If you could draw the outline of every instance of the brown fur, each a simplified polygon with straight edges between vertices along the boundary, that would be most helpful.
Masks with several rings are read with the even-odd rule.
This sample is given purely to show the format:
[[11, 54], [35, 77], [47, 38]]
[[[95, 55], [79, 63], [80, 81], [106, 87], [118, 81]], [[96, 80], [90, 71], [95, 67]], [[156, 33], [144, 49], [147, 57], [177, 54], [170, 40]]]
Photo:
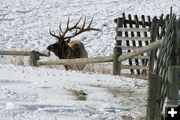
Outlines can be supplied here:
[[[48, 46], [47, 49], [52, 52], [61, 59], [67, 59], [82, 58], [87, 58], [88, 56], [84, 46], [83, 43], [77, 40], [67, 40], [65, 41], [59, 42], [61, 41], [59, 41], [55, 43]], [[67, 71], [68, 70], [83, 70], [83, 69], [85, 66], [85, 64], [80, 64], [72, 63], [69, 65], [64, 65]]]
[[[86, 15], [82, 23], [83, 23], [82, 27], [79, 27], [79, 23], [81, 23], [82, 17], [80, 18], [76, 24], [70, 27], [69, 23], [70, 21], [69, 16], [68, 19], [66, 28], [63, 32], [61, 25], [61, 23], [60, 21], [59, 28], [59, 35], [56, 35], [49, 30], [50, 35], [51, 35], [57, 39], [57, 42], [48, 46], [47, 49], [52, 52], [54, 52], [55, 55], [59, 57], [59, 59], [66, 59], [83, 58], [87, 58], [88, 56], [84, 46], [81, 42], [77, 40], [72, 40], [71, 42], [71, 38], [72, 38], [84, 32], [92, 30], [96, 31], [100, 31], [100, 30], [95, 28], [91, 28], [91, 25], [93, 21], [93, 16], [92, 19], [91, 18], [90, 22], [88, 25], [84, 25], [86, 24]], [[69, 65], [65, 65], [66, 70], [70, 70], [68, 69], [75, 70], [82, 70], [85, 66], [85, 64], [81, 64], [71, 63]], [[66, 34], [72, 31], [73, 29], [74, 31], [74, 33], [72, 35], [68, 36]], [[86, 26], [88, 27], [85, 27]]]

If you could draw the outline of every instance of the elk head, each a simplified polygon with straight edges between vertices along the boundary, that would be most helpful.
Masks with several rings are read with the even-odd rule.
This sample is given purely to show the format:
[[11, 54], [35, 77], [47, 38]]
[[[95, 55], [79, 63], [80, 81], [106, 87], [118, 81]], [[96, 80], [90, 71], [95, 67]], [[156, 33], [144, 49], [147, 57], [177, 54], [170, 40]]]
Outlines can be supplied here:
[[[62, 30], [61, 23], [60, 21], [59, 28], [59, 35], [56, 35], [49, 30], [50, 35], [51, 35], [57, 39], [57, 42], [48, 46], [47, 49], [52, 52], [61, 59], [69, 59], [76, 58], [87, 57], [87, 54], [87, 53], [84, 47], [83, 43], [80, 43], [82, 42], [75, 40], [77, 41], [71, 41], [71, 37], [72, 38], [84, 32], [92, 30], [99, 31], [100, 31], [99, 29], [91, 28], [91, 25], [93, 21], [93, 16], [92, 19], [91, 18], [90, 22], [87, 26], [86, 23], [86, 17], [85, 17], [83, 22], [82, 20], [82, 16], [74, 26], [70, 27], [70, 20], [68, 16], [68, 18], [67, 25], [65, 29], [66, 30]], [[80, 26], [79, 27], [79, 23], [82, 21], [82, 25]], [[67, 36], [68, 33], [72, 33], [71, 35]], [[85, 54], [86, 54], [86, 55], [82, 55]]]

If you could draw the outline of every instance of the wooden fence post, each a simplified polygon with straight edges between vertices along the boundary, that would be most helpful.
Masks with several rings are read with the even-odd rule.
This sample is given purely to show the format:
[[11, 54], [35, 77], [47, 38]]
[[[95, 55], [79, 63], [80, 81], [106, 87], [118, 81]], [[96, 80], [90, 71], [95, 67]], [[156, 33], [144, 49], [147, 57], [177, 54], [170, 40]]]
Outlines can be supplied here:
[[[151, 38], [150, 43], [152, 43], [156, 41], [157, 33], [157, 19], [155, 16], [152, 21], [151, 28]], [[152, 74], [154, 70], [154, 63], [157, 58], [156, 57], [156, 50], [158, 49], [153, 49], [155, 50], [151, 50], [150, 54], [149, 52], [150, 57], [149, 62], [149, 73], [151, 73]]]
[[[118, 58], [122, 53], [122, 48], [116, 46], [121, 46], [121, 41], [117, 41], [116, 39], [116, 43], [115, 46], [113, 50], [113, 75], [119, 75], [120, 74], [121, 64], [118, 60]], [[124, 26], [123, 25], [123, 18], [118, 18], [117, 21], [117, 28]], [[117, 34], [116, 32], [117, 36], [122, 36], [122, 32], [117, 32]]]
[[179, 65], [180, 67], [180, 17], [177, 21], [177, 23], [176, 27], [177, 25], [176, 30], [176, 41], [177, 47], [176, 45], [177, 49], [176, 47], [177, 56], [176, 59], [177, 57], [177, 65]]
[[168, 69], [168, 96], [167, 94], [168, 98], [168, 104], [173, 105], [178, 105], [179, 88], [180, 82], [180, 66], [169, 66]]
[[148, 87], [148, 99], [147, 99], [148, 101], [146, 115], [146, 120], [158, 120], [160, 116], [158, 103], [160, 98], [159, 99], [160, 93], [160, 77], [158, 75], [154, 74], [149, 74]]
[[173, 48], [171, 54], [172, 59], [171, 64], [172, 65], [168, 67], [168, 91], [167, 95], [168, 99], [168, 104], [173, 105], [178, 105], [179, 89], [180, 85], [179, 87], [180, 79], [180, 68], [179, 63], [180, 65], [179, 61], [180, 63], [179, 56], [180, 52], [179, 51], [179, 42], [180, 44], [179, 39], [180, 41], [179, 33], [180, 35], [179, 31], [180, 27], [179, 21], [180, 22], [179, 20], [173, 19], [173, 23], [172, 24], [175, 32], [174, 32], [173, 36], [172, 40], [173, 38], [172, 45], [173, 43]]
[[30, 56], [29, 64], [32, 66], [35, 66], [36, 68], [37, 64], [37, 60], [39, 60], [39, 52], [32, 50], [34, 51], [31, 51], [29, 56]]

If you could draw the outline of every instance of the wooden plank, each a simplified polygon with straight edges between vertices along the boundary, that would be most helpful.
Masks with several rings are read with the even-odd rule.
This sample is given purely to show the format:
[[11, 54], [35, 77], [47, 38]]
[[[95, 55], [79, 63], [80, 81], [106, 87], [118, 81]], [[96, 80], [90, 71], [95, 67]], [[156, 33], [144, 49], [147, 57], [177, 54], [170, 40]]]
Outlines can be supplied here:
[[157, 49], [155, 48], [160, 48], [162, 44], [163, 41], [161, 40], [154, 42], [150, 44], [147, 46], [139, 48], [129, 53], [122, 55], [118, 58], [119, 61], [123, 61], [138, 55], [141, 55], [142, 53], [149, 52], [152, 50]]
[[169, 84], [168, 89], [169, 89], [168, 92], [168, 104], [173, 105], [178, 105], [179, 88], [180, 72], [180, 66], [169, 66], [168, 69], [168, 86]]
[[132, 66], [128, 65], [122, 65], [122, 67], [121, 65], [122, 69], [137, 69], [141, 70], [139, 69], [143, 70], [147, 70], [150, 69], [146, 66], [142, 66], [130, 65]]
[[[127, 28], [126, 17], [124, 12], [122, 15], [124, 23], [124, 28]], [[129, 46], [130, 46], [130, 44], [128, 40], [126, 40], [126, 45]], [[125, 31], [125, 37], [128, 37], [128, 33], [129, 32]], [[133, 65], [132, 62], [132, 60], [127, 60], [129, 61], [129, 65]], [[131, 74], [134, 74], [134, 70], [132, 69], [130, 69]], [[128, 52], [131, 52], [131, 50], [128, 50]]]
[[135, 56], [131, 58], [128, 59], [149, 59], [149, 56], [142, 55], [144, 56], [140, 55], [139, 56]]
[[150, 41], [151, 39], [151, 37], [123, 37], [117, 36], [116, 35], [115, 40], [121, 40], [121, 41], [125, 40], [134, 41], [132, 40], [139, 41]]
[[152, 21], [151, 23], [151, 18], [152, 17], [148, 16], [148, 23], [150, 24], [147, 25], [146, 22], [142, 24], [146, 24], [144, 25], [149, 26], [151, 29], [151, 25]]
[[[145, 21], [145, 16], [143, 15], [142, 14], [141, 19], [143, 24], [142, 25], [143, 28], [149, 27], [148, 28], [150, 31], [150, 26], [146, 26]], [[147, 32], [144, 32], [144, 37], [148, 37], [148, 36]], [[148, 45], [150, 41], [145, 41], [145, 45], [147, 46]], [[148, 22], [151, 23], [151, 19], [148, 19]], [[149, 18], [151, 17], [149, 16], [148, 16]]]
[[[141, 15], [142, 27], [144, 28], [148, 28], [150, 31], [150, 26], [146, 26], [145, 23], [145, 16], [143, 15]], [[150, 59], [146, 59], [144, 62], [144, 65], [148, 65], [148, 60]], [[144, 37], [148, 37], [148, 36], [147, 32], [142, 32], [144, 33]], [[150, 40], [149, 41], [145, 41], [145, 45], [147, 46], [149, 44]], [[144, 71], [142, 72], [146, 73], [148, 72]], [[150, 20], [149, 22], [151, 22]], [[149, 54], [149, 53], [148, 52], [148, 54]]]
[[[122, 54], [122, 49], [116, 46], [120, 45], [121, 47], [121, 41], [116, 41], [116, 44], [113, 50], [113, 75], [117, 75], [120, 74], [121, 70], [120, 72], [121, 66], [121, 62], [118, 61], [118, 57]], [[122, 27], [123, 25], [123, 19], [122, 18], [118, 18], [117, 21], [117, 27]], [[122, 36], [122, 32], [116, 31], [117, 36]]]
[[178, 50], [176, 50], [177, 52], [177, 65], [179, 65], [180, 67], [180, 17], [177, 22], [176, 30], [177, 28], [176, 32], [176, 36], [177, 34], [176, 39], [177, 45], [178, 45], [176, 49]]
[[84, 64], [97, 63], [108, 62], [112, 62], [113, 60], [113, 56], [111, 55], [112, 56], [100, 57], [87, 58], [83, 58], [69, 59], [62, 59], [56, 60], [42, 61], [37, 61], [37, 64], [38, 66], [43, 65], [62, 65], [77, 64]]
[[134, 50], [142, 47], [138, 46], [117, 46], [116, 44], [116, 47], [119, 47], [123, 49], [121, 50]]
[[171, 39], [172, 43], [172, 49], [171, 56], [172, 58], [171, 65], [176, 65], [177, 63], [177, 58], [176, 57], [178, 56], [176, 51], [178, 50], [177, 47], [178, 46], [179, 46], [177, 43], [176, 39], [176, 35], [175, 34], [176, 30], [175, 29], [177, 25], [176, 22], [176, 17], [174, 16], [173, 15], [172, 20], [171, 26], [173, 29], [171, 34], [172, 36], [171, 37], [172, 41]]
[[[135, 48], [136, 46], [136, 41], [132, 40], [134, 41], [130, 41]], [[139, 65], [139, 60], [137, 59], [135, 59], [135, 63], [132, 64]], [[131, 37], [135, 37], [135, 32], [131, 32]], [[129, 22], [130, 21], [132, 21], [131, 15], [128, 15]], [[130, 28], [133, 28], [133, 24], [131, 23], [129, 24]], [[140, 74], [140, 70], [138, 69], [136, 70], [137, 74]]]
[[[129, 24], [132, 23], [130, 24], [135, 24], [135, 21], [124, 20], [126, 21], [123, 22], [127, 22], [125, 23]], [[146, 27], [147, 26], [151, 26], [151, 23], [147, 22], [145, 22]], [[140, 25], [144, 24], [140, 21], [138, 21], [139, 25]], [[114, 19], [115, 24], [117, 21], [117, 19]], [[123, 12], [123, 14], [124, 14], [124, 13]]]
[[[157, 60], [156, 55], [156, 51], [157, 50], [153, 49], [152, 50], [150, 53], [149, 66], [149, 73], [153, 73], [154, 71], [154, 62], [156, 58]], [[157, 34], [156, 36], [157, 31], [156, 33], [157, 27], [156, 28], [157, 24], [156, 26], [157, 22], [156, 24], [157, 19], [158, 18], [154, 17], [151, 26], [152, 24], [151, 29], [151, 38], [150, 43], [152, 43], [156, 41], [156, 38]]]
[[149, 74], [148, 87], [148, 97], [147, 102], [148, 100], [147, 104], [146, 117], [147, 117], [146, 120], [159, 120], [158, 117], [159, 119], [160, 112], [159, 107], [159, 103], [158, 103], [160, 100], [160, 83], [161, 81], [159, 76], [155, 74]]
[[[145, 56], [139, 55], [138, 56], [134, 56], [134, 57], [128, 59], [149, 59], [149, 56], [143, 55]], [[123, 55], [125, 55], [124, 53]]]
[[[136, 28], [139, 28], [140, 27], [138, 22], [139, 20], [138, 21], [138, 16], [136, 15], [135, 14], [134, 19], [136, 23]], [[143, 65], [144, 63], [144, 59], [140, 59], [142, 60], [136, 62], [137, 65], [141, 64], [140, 63], [141, 61]], [[142, 41], [138, 41], [138, 44], [140, 44], [135, 46], [139, 46], [142, 47], [143, 45], [142, 46]], [[141, 37], [140, 31], [139, 33], [137, 30], [137, 37]], [[140, 71], [137, 71], [138, 74], [140, 74]], [[142, 55], [143, 55], [143, 54], [142, 53]]]
[[130, 32], [150, 32], [149, 28], [116, 28], [116, 31], [121, 31], [121, 32], [125, 31]]
[[26, 51], [0, 51], [0, 55], [18, 55], [29, 56], [30, 52]]
[[39, 53], [36, 51], [31, 51], [30, 53], [30, 57], [29, 64], [32, 66], [37, 67], [37, 60], [41, 59], [39, 57]]
[[131, 74], [125, 73], [121, 73], [121, 76], [126, 77], [134, 78], [147, 80], [148, 78], [148, 76], [143, 74], [139, 75]]
[[[28, 51], [0, 51], [0, 55], [10, 55], [23, 56], [29, 56], [30, 54], [30, 52]], [[39, 51], [35, 51], [38, 52], [39, 56], [46, 56], [46, 57], [50, 56], [50, 53], [49, 52]]]

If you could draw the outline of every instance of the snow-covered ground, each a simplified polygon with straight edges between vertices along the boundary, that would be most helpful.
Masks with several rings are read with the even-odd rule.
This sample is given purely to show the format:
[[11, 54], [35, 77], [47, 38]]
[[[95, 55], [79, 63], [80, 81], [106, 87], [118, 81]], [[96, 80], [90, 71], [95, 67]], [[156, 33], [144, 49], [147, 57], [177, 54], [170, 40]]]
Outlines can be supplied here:
[[[0, 82], [0, 119], [3, 120], [120, 120], [124, 118], [137, 118], [145, 115], [146, 107], [146, 100], [147, 82], [143, 80], [129, 79], [117, 76], [105, 75], [101, 75], [90, 73], [77, 72], [73, 71], [69, 72], [63, 70], [59, 70], [43, 68], [36, 68], [19, 66], [9, 65], [0, 65], [0, 71], [1, 75]], [[75, 96], [73, 91], [81, 91], [87, 94], [86, 100], [78, 100], [76, 94]]]
[[[68, 71], [46, 68], [35, 68], [28, 66], [20, 66], [0, 64], [0, 120], [118, 120], [138, 118], [145, 115], [146, 109], [147, 81], [134, 79], [130, 79], [117, 76], [96, 74], [83, 72]], [[84, 33], [76, 37], [84, 43], [90, 57], [91, 56], [100, 56], [112, 54], [114, 44], [115, 30], [116, 25], [115, 25], [113, 20], [118, 17], [124, 12], [127, 14], [149, 15], [153, 16], [155, 15], [168, 14], [172, 5], [173, 9], [173, 12], [180, 16], [180, 0], [98, 0], [19, 0], [0, 0], [0, 50], [45, 50], [48, 45], [55, 42], [54, 38], [50, 36], [48, 32], [50, 28], [58, 33], [58, 25], [61, 19], [64, 26], [69, 15], [72, 23], [74, 23], [82, 16], [86, 15], [89, 20], [94, 15], [94, 20], [92, 26], [101, 29], [101, 32], [94, 31]], [[1, 57], [0, 62], [5, 59], [6, 62], [13, 63], [12, 58], [7, 60], [7, 57]], [[83, 100], [78, 100], [79, 95], [86, 98]], [[84, 93], [88, 95], [79, 94], [76, 93]]]
[[92, 27], [100, 28], [103, 31], [99, 32], [87, 32], [75, 37], [80, 39], [85, 45], [87, 49], [89, 56], [97, 56], [108, 55], [112, 53], [113, 46], [115, 41], [115, 26], [114, 19], [120, 16], [124, 12], [127, 14], [149, 15], [153, 16], [155, 15], [168, 14], [170, 11], [170, 7], [173, 6], [173, 12], [179, 15], [180, 13], [180, 0], [98, 0], [36, 0], [1, 0], [0, 3], [0, 48], [4, 50], [44, 50], [50, 43], [54, 43], [55, 39], [49, 35], [49, 29], [58, 30], [58, 26], [60, 21], [62, 20], [62, 24], [65, 25], [67, 20], [67, 16], [70, 16], [71, 22], [74, 23], [82, 16], [86, 15], [89, 20], [94, 14], [94, 21]]

